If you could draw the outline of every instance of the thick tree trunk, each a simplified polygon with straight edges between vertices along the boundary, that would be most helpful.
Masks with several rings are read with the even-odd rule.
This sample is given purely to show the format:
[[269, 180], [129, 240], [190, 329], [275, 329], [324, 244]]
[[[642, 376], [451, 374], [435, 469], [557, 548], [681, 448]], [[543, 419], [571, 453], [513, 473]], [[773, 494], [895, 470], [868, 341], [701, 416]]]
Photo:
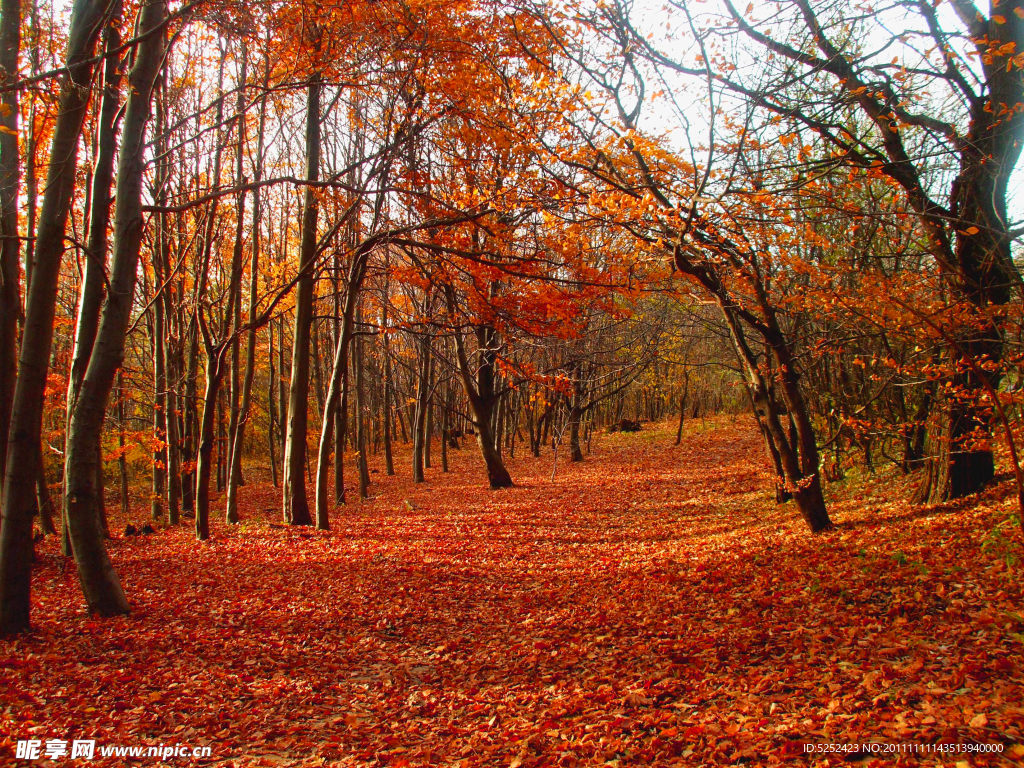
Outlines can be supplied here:
[[[462, 336], [457, 331], [454, 335], [460, 376], [472, 410], [477, 439], [485, 465], [489, 487], [494, 490], [513, 486], [513, 482], [496, 447], [491, 427], [496, 399], [494, 386], [497, 334], [492, 328], [480, 327], [477, 332], [481, 358], [475, 381]], [[454, 312], [454, 293], [447, 288], [447, 298], [450, 312]]]
[[224, 374], [224, 348], [216, 348], [211, 346], [207, 346], [207, 363], [206, 384], [197, 455], [195, 501], [195, 526], [197, 539], [204, 540], [209, 539], [210, 485], [214, 458], [213, 451], [216, 438], [218, 403], [221, 382]]
[[[36, 476], [23, 470], [32, 466], [40, 449], [43, 404], [52, 345], [56, 297], [61, 263], [65, 248], [65, 230], [75, 186], [79, 140], [86, 115], [94, 64], [93, 55], [108, 5], [104, 0], [76, 0], [72, 7], [65, 74], [62, 80], [60, 101], [52, 135], [49, 170], [34, 251], [32, 280], [28, 287], [17, 378], [11, 408], [0, 530], [0, 634], [19, 632], [29, 627], [32, 544], [32, 519], [36, 506]], [[14, 3], [3, 5], [4, 17], [19, 25]], [[10, 53], [6, 46], [11, 34], [5, 31], [5, 55]]]
[[828, 515], [821, 485], [820, 461], [815, 434], [804, 398], [799, 389], [797, 367], [785, 343], [777, 343], [771, 347], [780, 368], [779, 374], [783, 398], [795, 427], [799, 446], [800, 469], [801, 477], [791, 492], [797, 505], [812, 531], [817, 532], [832, 526]]
[[[991, 433], [990, 407], [970, 401], [972, 394], [999, 387], [999, 370], [987, 372], [988, 382], [983, 382], [974, 368], [963, 361], [964, 356], [997, 364], [1003, 357], [1003, 332], [995, 318], [1003, 313], [997, 309], [1011, 302], [1022, 281], [1012, 257], [1012, 244], [1006, 198], [1009, 183], [1024, 146], [1024, 120], [1013, 112], [1024, 99], [1024, 81], [1018, 67], [997, 56], [984, 65], [988, 96], [974, 100], [968, 133], [961, 143], [959, 174], [951, 186], [950, 205], [956, 240], [952, 265], [947, 265], [953, 294], [978, 310], [978, 320], [965, 324], [948, 356], [957, 373], [952, 378], [953, 389], [968, 396], [945, 403], [937, 415], [944, 420], [934, 431], [928, 469], [926, 502], [937, 503], [977, 492], [995, 477], [992, 449], [976, 447], [972, 442], [986, 442]], [[1019, 52], [1024, 44], [1024, 14], [1019, 3], [1016, 8], [1007, 7], [989, 18], [989, 35]]]
[[[314, 280], [311, 270], [316, 255], [318, 208], [315, 190], [307, 185], [304, 197], [299, 269], [304, 271], [299, 280], [296, 291], [291, 380], [289, 394], [287, 430], [284, 463], [284, 518], [287, 523], [298, 525], [312, 525], [306, 492], [306, 449], [310, 368], [310, 338], [314, 293]], [[307, 88], [306, 145], [307, 154], [306, 179], [315, 182], [319, 177], [320, 144], [320, 101], [321, 83], [318, 76], [313, 76]]]
[[[73, 410], [92, 352], [99, 325], [101, 310], [105, 294], [106, 270], [113, 170], [113, 163], [117, 148], [115, 119], [120, 103], [120, 84], [122, 77], [118, 55], [109, 55], [104, 64], [102, 98], [97, 129], [97, 153], [93, 171], [89, 213], [88, 239], [76, 318], [73, 354], [66, 401], [66, 423], [70, 423]], [[113, 51], [120, 46], [121, 2], [116, 2], [103, 32], [104, 51]], [[72, 554], [66, 503], [62, 503], [62, 546], [66, 557]], [[101, 498], [97, 505], [98, 514], [105, 520], [105, 512]]]
[[[6, 466], [7, 439], [17, 374], [18, 322], [21, 314], [20, 269], [19, 261], [20, 247], [18, 219], [19, 169], [18, 123], [20, 111], [19, 104], [19, 89], [12, 88], [0, 94], [0, 469]], [[1, 0], [0, 5], [0, 65], [4, 84], [17, 79], [21, 31], [21, 0]], [[0, 500], [3, 496], [3, 482], [0, 478]]]
[[[126, 614], [130, 610], [122, 587], [104, 546], [98, 521], [97, 504], [103, 489], [96, 487], [102, 459], [97, 435], [101, 434], [109, 396], [122, 361], [134, 294], [144, 223], [141, 205], [146, 127], [151, 111], [151, 96], [164, 52], [164, 36], [153, 33], [139, 44], [129, 79], [129, 91], [123, 126], [123, 137], [118, 166], [113, 254], [110, 273], [110, 289], [104, 304], [94, 346], [69, 427], [69, 439], [66, 460], [67, 511], [73, 549], [82, 587], [90, 610], [105, 615]], [[162, 24], [166, 14], [165, 0], [149, 0], [140, 8], [139, 31], [144, 33]]]
[[747, 341], [738, 319], [729, 307], [722, 305], [723, 313], [738, 357], [743, 365], [755, 406], [771, 435], [771, 439], [778, 451], [786, 482], [785, 490], [791, 493], [803, 518], [814, 533], [831, 527], [821, 487], [816, 440], [803, 401], [796, 384], [796, 376], [788, 349], [781, 344], [774, 345], [773, 352], [780, 366], [784, 401], [796, 421], [799, 444], [791, 443], [780, 420], [778, 410], [771, 397], [757, 360]]
[[571, 460], [574, 462], [580, 462], [584, 461], [584, 457], [580, 441], [580, 425], [582, 413], [577, 407], [571, 407], [569, 413], [570, 445]]

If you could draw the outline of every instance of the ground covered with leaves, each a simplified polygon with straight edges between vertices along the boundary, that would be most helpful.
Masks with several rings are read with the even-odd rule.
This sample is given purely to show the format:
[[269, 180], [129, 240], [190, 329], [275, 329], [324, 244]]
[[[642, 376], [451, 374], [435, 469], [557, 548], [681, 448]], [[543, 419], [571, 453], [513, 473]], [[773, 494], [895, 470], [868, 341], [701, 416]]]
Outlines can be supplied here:
[[[473, 445], [451, 452], [452, 473], [428, 470], [428, 484], [412, 486], [405, 465], [391, 478], [375, 463], [373, 498], [338, 510], [329, 533], [278, 526], [279, 497], [271, 485], [249, 482], [241, 526], [215, 525], [213, 540], [198, 544], [187, 527], [113, 540], [110, 548], [134, 608], [127, 619], [97, 620], [86, 616], [74, 569], [51, 538], [39, 545], [32, 635], [0, 644], [0, 762], [13, 762], [16, 739], [96, 739], [98, 744], [211, 746], [214, 765], [473, 766], [796, 764], [1010, 765], [1024, 763], [1024, 632], [1019, 545], [1006, 482], [967, 504], [917, 510], [900, 501], [908, 492], [897, 475], [849, 479], [829, 487], [834, 530], [812, 537], [792, 507], [772, 503], [760, 440], [744, 419], [692, 424], [678, 448], [669, 429], [648, 425], [639, 434], [599, 435], [585, 464], [573, 465], [525, 456], [509, 462], [517, 488], [488, 492]], [[868, 743], [1000, 745], [1003, 753], [804, 753], [806, 746]], [[95, 764], [125, 764], [96, 754]]]

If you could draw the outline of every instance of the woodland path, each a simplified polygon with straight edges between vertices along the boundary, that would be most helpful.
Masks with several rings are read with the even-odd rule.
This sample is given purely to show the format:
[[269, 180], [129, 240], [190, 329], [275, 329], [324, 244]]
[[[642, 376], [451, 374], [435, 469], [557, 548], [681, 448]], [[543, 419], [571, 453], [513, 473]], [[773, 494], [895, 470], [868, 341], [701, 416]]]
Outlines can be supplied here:
[[[244, 487], [243, 524], [233, 530], [216, 520], [211, 541], [197, 544], [189, 527], [112, 541], [112, 553], [134, 608], [130, 618], [103, 621], [86, 618], [73, 566], [66, 566], [53, 536], [39, 546], [32, 635], [1, 645], [0, 763], [11, 758], [15, 738], [96, 738], [99, 744], [209, 744], [215, 765], [457, 765], [461, 766], [811, 764], [801, 753], [805, 742], [999, 742], [1006, 750], [1001, 757], [968, 757], [970, 765], [1009, 765], [1024, 759], [1021, 588], [1005, 495], [999, 487], [975, 507], [914, 511], [885, 497], [905, 494], [894, 478], [830, 486], [835, 530], [812, 537], [791, 507], [771, 504], [760, 439], [743, 419], [691, 424], [680, 448], [667, 424], [632, 435], [598, 435], [586, 463], [570, 466], [561, 455], [554, 482], [550, 452], [509, 462], [517, 488], [489, 493], [473, 445], [451, 452], [452, 473], [428, 470], [428, 484], [412, 488], [402, 454], [397, 478], [386, 478], [375, 456], [373, 500], [337, 511], [331, 534], [277, 526], [280, 499], [269, 483]], [[902, 756], [902, 765], [951, 765], [965, 758]]]

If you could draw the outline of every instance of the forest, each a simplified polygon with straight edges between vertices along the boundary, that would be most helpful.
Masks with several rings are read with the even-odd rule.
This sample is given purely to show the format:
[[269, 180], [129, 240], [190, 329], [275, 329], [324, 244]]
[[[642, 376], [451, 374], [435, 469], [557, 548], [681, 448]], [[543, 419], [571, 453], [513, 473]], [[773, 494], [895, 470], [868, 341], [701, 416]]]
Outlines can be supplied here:
[[0, 763], [416, 766], [1015, 765], [1024, 759], [1024, 596], [1020, 576], [1024, 528], [1024, 212], [1018, 163], [1024, 139], [1024, 0], [754, 0], [414, 0], [0, 0]]

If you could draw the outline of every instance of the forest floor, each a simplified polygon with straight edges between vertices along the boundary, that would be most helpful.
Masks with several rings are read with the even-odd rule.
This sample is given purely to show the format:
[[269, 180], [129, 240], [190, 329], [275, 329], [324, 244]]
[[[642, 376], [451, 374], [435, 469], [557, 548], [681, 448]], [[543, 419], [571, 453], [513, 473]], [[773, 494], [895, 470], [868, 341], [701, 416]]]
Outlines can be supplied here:
[[[1013, 529], [1008, 482], [965, 504], [917, 510], [904, 504], [908, 482], [893, 473], [851, 478], [828, 487], [835, 530], [811, 536], [793, 507], [773, 504], [759, 437], [743, 418], [691, 423], [679, 448], [670, 425], [648, 425], [640, 434], [597, 435], [588, 461], [573, 466], [560, 459], [554, 480], [550, 452], [509, 462], [517, 488], [490, 493], [473, 444], [451, 453], [452, 473], [428, 470], [428, 484], [412, 486], [404, 454], [396, 477], [387, 477], [375, 456], [372, 499], [337, 511], [330, 534], [278, 526], [280, 495], [268, 482], [242, 489], [244, 522], [230, 529], [217, 517], [210, 542], [197, 543], [189, 526], [125, 539], [119, 517], [110, 549], [134, 609], [127, 619], [87, 618], [73, 565], [61, 558], [55, 536], [38, 546], [32, 634], [0, 645], [0, 762], [11, 764], [18, 739], [96, 739], [95, 765], [158, 765], [156, 758], [101, 757], [101, 746], [209, 745], [210, 759], [168, 759], [172, 765], [519, 766], [786, 764], [1018, 765], [1024, 762], [1024, 637], [1019, 534]], [[807, 754], [804, 747], [867, 743], [989, 745], [1003, 753]], [[35, 764], [88, 764], [65, 757]]]

